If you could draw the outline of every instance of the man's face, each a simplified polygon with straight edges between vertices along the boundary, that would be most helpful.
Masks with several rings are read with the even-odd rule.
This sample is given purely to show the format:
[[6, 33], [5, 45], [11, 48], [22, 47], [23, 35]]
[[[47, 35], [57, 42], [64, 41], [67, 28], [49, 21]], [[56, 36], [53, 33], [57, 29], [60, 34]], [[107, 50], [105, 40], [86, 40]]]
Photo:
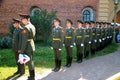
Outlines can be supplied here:
[[22, 18], [22, 22], [24, 25], [28, 23], [28, 20], [26, 18]]
[[20, 27], [19, 26], [19, 24], [20, 23], [17, 22], [13, 23], [13, 27], [16, 28]]
[[82, 27], [82, 24], [80, 23], [78, 23], [78, 27]]
[[96, 25], [93, 23], [91, 23], [91, 27], [94, 27]]
[[71, 27], [71, 23], [67, 21], [66, 25], [67, 27]]
[[54, 26], [56, 26], [54, 27], [59, 26], [59, 22], [58, 21], [54, 21]]
[[90, 26], [87, 22], [86, 25], [87, 28], [90, 27]]

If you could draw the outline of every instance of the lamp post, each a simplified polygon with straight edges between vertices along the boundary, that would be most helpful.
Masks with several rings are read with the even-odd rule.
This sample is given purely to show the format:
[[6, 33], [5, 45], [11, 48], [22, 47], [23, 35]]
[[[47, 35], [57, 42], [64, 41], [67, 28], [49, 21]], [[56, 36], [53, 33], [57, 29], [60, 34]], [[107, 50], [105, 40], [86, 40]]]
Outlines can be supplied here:
[[116, 22], [117, 13], [118, 5], [120, 0], [113, 0], [114, 2], [114, 28], [113, 39], [113, 43], [115, 43], [115, 38], [116, 32], [115, 34]]

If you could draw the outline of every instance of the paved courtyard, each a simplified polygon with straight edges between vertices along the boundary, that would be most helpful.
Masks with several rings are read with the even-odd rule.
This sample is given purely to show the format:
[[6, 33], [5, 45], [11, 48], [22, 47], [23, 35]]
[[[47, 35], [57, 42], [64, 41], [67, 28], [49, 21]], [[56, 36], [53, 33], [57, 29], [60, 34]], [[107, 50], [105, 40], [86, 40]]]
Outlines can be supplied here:
[[[62, 69], [58, 72], [52, 72], [51, 69], [46, 70], [43, 74], [40, 74], [40, 73], [36, 71], [36, 80], [105, 80], [115, 74], [119, 72], [120, 72], [120, 47], [117, 49], [119, 50], [114, 53], [109, 54], [104, 56], [98, 57], [91, 59], [85, 61], [79, 64], [77, 63], [71, 64], [73, 65], [69, 68], [62, 67]], [[19, 80], [26, 80], [27, 78], [27, 76], [23, 76], [18, 79]]]

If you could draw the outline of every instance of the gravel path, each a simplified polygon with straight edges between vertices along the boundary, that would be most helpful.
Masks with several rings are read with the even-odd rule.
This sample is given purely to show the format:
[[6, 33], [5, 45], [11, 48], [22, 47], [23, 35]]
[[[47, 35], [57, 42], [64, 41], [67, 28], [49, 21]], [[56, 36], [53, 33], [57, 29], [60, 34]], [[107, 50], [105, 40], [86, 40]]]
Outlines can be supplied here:
[[[114, 53], [109, 54], [104, 56], [98, 57], [88, 60], [85, 61], [79, 64], [77, 63], [71, 64], [73, 65], [69, 68], [62, 67], [62, 69], [58, 72], [51, 72], [51, 70], [46, 71], [45, 73], [40, 75], [39, 73], [36, 73], [36, 80], [104, 80], [117, 73], [120, 72], [120, 47], [117, 49], [119, 50]], [[18, 79], [19, 80], [26, 80], [26, 76], [24, 76]]]

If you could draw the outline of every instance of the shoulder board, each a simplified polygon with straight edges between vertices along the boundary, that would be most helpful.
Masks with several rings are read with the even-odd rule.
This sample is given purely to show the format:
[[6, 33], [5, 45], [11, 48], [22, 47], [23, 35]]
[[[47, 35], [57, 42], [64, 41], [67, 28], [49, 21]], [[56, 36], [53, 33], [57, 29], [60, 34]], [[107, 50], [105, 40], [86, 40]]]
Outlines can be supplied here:
[[26, 32], [28, 31], [24, 29], [23, 31], [22, 29], [22, 34], [28, 33]]

